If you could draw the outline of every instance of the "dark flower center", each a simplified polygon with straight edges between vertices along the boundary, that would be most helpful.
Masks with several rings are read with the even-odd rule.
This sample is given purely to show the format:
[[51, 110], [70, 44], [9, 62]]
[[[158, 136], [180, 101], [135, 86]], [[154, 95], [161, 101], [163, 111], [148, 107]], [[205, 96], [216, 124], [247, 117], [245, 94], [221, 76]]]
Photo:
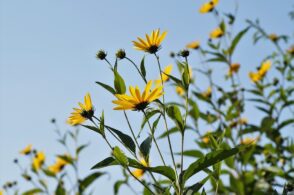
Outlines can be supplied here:
[[135, 108], [135, 110], [142, 111], [148, 106], [149, 102], [140, 102], [142, 103], [137, 104]]
[[88, 111], [84, 110], [82, 111], [81, 116], [87, 119], [91, 119], [92, 118], [94, 114], [94, 110], [92, 109]]
[[148, 48], [148, 52], [152, 54], [156, 53], [159, 49], [160, 48], [156, 45], [152, 45]]

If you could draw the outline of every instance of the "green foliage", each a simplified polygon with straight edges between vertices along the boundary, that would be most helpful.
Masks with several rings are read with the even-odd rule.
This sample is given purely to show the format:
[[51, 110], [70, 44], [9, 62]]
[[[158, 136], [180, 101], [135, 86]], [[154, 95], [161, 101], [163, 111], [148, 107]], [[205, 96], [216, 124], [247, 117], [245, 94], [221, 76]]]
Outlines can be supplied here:
[[[98, 59], [105, 60], [113, 73], [113, 87], [98, 81], [96, 83], [115, 97], [115, 94], [121, 94], [117, 100], [122, 104], [117, 109], [124, 109], [124, 115], [129, 129], [112, 127], [113, 118], [102, 113], [99, 118], [94, 109], [89, 111], [83, 108], [76, 115], [81, 117], [81, 126], [94, 132], [105, 143], [105, 147], [112, 152], [110, 157], [98, 161], [92, 168], [93, 170], [118, 166], [123, 170], [122, 178], [117, 178], [113, 185], [114, 194], [122, 193], [121, 186], [136, 192], [140, 189], [133, 189], [132, 183], [136, 182], [141, 185], [140, 194], [182, 195], [229, 194], [245, 195], [250, 194], [281, 194], [286, 195], [293, 191], [293, 173], [294, 145], [293, 136], [288, 135], [294, 123], [294, 100], [293, 96], [294, 66], [294, 46], [288, 46], [289, 36], [267, 32], [258, 21], [246, 20], [246, 26], [235, 33], [232, 30], [236, 22], [236, 14], [219, 12], [216, 7], [206, 13], [215, 15], [222, 34], [216, 37], [212, 36], [205, 42], [172, 55], [177, 66], [177, 73], [163, 71], [158, 51], [161, 47], [161, 40], [150, 40], [163, 36], [156, 30], [146, 37], [145, 42], [140, 40], [142, 46], [140, 50], [153, 55], [144, 55], [138, 65], [130, 58], [123, 55], [112, 64], [106, 59], [107, 55], [101, 50]], [[75, 146], [73, 155], [63, 154], [56, 155], [64, 163], [58, 170], [40, 163], [40, 169], [33, 168], [30, 161], [30, 168], [21, 173], [22, 177], [28, 181], [31, 176], [36, 180], [36, 176], [41, 176], [37, 181], [38, 185], [23, 193], [25, 195], [42, 193], [69, 194], [87, 194], [91, 185], [106, 172], [93, 172], [82, 178], [75, 178], [76, 185], [70, 190], [64, 179], [71, 176], [67, 169], [72, 168], [76, 173], [80, 153], [86, 149], [89, 144], [77, 144], [79, 130], [62, 134], [58, 132], [58, 142], [68, 149], [68, 138], [72, 139]], [[240, 81], [239, 70], [242, 65], [235, 58], [242, 40], [249, 36], [253, 32], [252, 42], [260, 44], [267, 41], [272, 45], [274, 52], [260, 56], [260, 63], [250, 70], [248, 79], [251, 83]], [[119, 63], [125, 59], [137, 72], [142, 82], [147, 84], [149, 79], [146, 72], [150, 66], [146, 64], [149, 57], [156, 60], [161, 80], [155, 80], [155, 86], [141, 92], [137, 87], [127, 95], [125, 80], [118, 72]], [[140, 126], [128, 118], [127, 110], [135, 110], [144, 113]], [[226, 69], [223, 83], [217, 76], [215, 66], [221, 66], [217, 70]], [[178, 99], [174, 100], [167, 89], [177, 87]], [[44, 178], [54, 179], [56, 184], [53, 188], [47, 185]], [[5, 183], [5, 189], [13, 187], [13, 183]], [[193, 54], [199, 57], [199, 62], [194, 62]], [[201, 73], [203, 82], [195, 81]], [[248, 110], [254, 114], [249, 113], [249, 120], [243, 116], [248, 115]], [[31, 151], [28, 156], [37, 158]], [[199, 179], [200, 171], [205, 175]], [[105, 118], [109, 118], [110, 124], [106, 123]], [[85, 120], [90, 124], [83, 124]], [[192, 163], [186, 159], [193, 159]]]

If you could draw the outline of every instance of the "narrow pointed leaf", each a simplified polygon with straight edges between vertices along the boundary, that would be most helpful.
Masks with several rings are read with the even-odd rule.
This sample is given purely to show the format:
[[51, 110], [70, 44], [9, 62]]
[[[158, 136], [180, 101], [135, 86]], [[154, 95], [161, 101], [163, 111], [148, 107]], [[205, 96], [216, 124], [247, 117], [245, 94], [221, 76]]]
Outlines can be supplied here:
[[241, 151], [246, 147], [244, 146], [240, 146], [230, 149], [222, 149], [214, 151], [209, 153], [203, 157], [199, 159], [190, 165], [184, 172], [182, 176], [182, 182], [183, 184], [191, 177], [200, 171], [221, 161], [240, 152]]
[[115, 91], [115, 89], [114, 89], [110, 86], [101, 82], [98, 81], [95, 83], [99, 85], [111, 93], [113, 94], [117, 93]]
[[93, 173], [89, 175], [83, 179], [81, 181], [79, 184], [79, 192], [81, 193], [89, 186], [97, 179], [106, 173], [102, 172], [96, 172], [94, 173]]
[[149, 155], [152, 143], [152, 137], [150, 136], [148, 137], [142, 142], [140, 146], [140, 150], [143, 156], [147, 159], [149, 158]]
[[124, 94], [126, 92], [126, 88], [125, 83], [123, 79], [120, 75], [115, 69], [114, 72], [114, 84], [116, 91], [117, 94]]
[[113, 128], [110, 128], [110, 130], [116, 134], [127, 148], [128, 148], [134, 153], [136, 153], [136, 148], [135, 144], [133, 140], [129, 135], [125, 134], [118, 130]]

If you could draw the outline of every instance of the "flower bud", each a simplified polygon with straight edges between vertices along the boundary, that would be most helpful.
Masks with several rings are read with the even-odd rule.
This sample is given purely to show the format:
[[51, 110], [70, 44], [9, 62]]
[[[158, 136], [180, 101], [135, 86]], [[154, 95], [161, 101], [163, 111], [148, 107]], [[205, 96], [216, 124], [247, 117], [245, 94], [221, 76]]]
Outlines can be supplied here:
[[190, 53], [189, 50], [183, 49], [185, 50], [181, 50], [178, 55], [182, 57], [188, 57]]
[[121, 49], [119, 49], [116, 53], [116, 57], [119, 59], [124, 59], [126, 56], [125, 50]]
[[170, 57], [173, 58], [175, 57], [175, 53], [174, 52], [170, 52]]
[[278, 40], [278, 36], [276, 34], [272, 33], [273, 34], [269, 34], [268, 37], [268, 38], [274, 42], [276, 42]]
[[104, 50], [99, 50], [96, 55], [96, 58], [102, 60], [104, 60], [106, 58], [107, 54]]

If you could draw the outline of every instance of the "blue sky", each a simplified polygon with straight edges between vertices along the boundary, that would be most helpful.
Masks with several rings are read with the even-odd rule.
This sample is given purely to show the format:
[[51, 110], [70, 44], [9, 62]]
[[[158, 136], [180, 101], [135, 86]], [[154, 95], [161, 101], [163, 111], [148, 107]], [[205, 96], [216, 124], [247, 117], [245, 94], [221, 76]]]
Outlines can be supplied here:
[[[169, 31], [160, 53], [163, 65], [174, 62], [168, 57], [169, 51], [177, 51], [183, 48], [187, 43], [196, 39], [205, 42], [209, 33], [217, 24], [211, 15], [200, 15], [197, 10], [204, 1], [197, 0], [177, 1], [157, 0], [142, 1], [126, 0], [122, 1], [114, 0], [105, 1], [97, 0], [80, 1], [32, 0], [0, 0], [0, 139], [0, 184], [7, 180], [11, 180], [18, 177], [18, 171], [12, 161], [18, 155], [18, 151], [29, 143], [46, 152], [48, 156], [53, 156], [60, 148], [55, 141], [54, 127], [50, 123], [50, 118], [55, 117], [63, 129], [69, 129], [65, 121], [74, 106], [80, 101], [87, 92], [91, 93], [98, 114], [105, 109], [106, 121], [118, 127], [126, 128], [126, 124], [121, 113], [113, 111], [111, 101], [112, 97], [94, 83], [97, 80], [110, 84], [112, 83], [112, 75], [104, 63], [95, 59], [95, 53], [100, 49], [107, 50], [110, 60], [114, 59], [115, 51], [120, 48], [124, 48], [129, 56], [138, 62], [144, 54], [133, 50], [131, 41], [157, 28]], [[291, 34], [293, 39], [294, 26], [287, 13], [293, 9], [294, 2], [290, 0], [247, 0], [239, 2], [238, 18], [235, 32], [245, 27], [245, 19], [254, 19], [259, 18], [263, 27], [269, 32], [274, 32], [278, 34]], [[242, 66], [240, 79], [249, 85], [247, 73], [252, 70], [262, 61], [263, 57], [273, 51], [271, 44], [267, 43], [253, 47], [250, 35], [241, 42], [239, 50], [234, 57]], [[91, 132], [83, 130], [81, 134], [82, 142], [92, 142], [89, 150], [83, 155], [82, 170], [86, 171], [96, 162], [108, 156], [109, 152], [105, 150], [106, 146], [101, 144], [102, 140]], [[123, 76], [127, 77], [127, 84], [137, 84], [138, 77], [133, 76], [135, 72], [127, 62], [122, 62], [120, 68]], [[105, 177], [96, 183], [96, 189], [106, 194], [112, 192], [111, 180]], [[148, 55], [147, 62], [148, 66], [147, 73], [149, 78], [154, 79], [158, 75], [154, 58]], [[225, 12], [233, 11], [236, 0], [220, 0], [219, 9]], [[198, 80], [199, 85], [205, 87], [209, 85], [206, 80]], [[137, 120], [141, 118], [131, 113]], [[227, 71], [221, 66], [220, 70]], [[53, 158], [50, 157], [49, 161], [53, 162]], [[258, 116], [252, 116], [253, 120]], [[112, 172], [119, 170], [115, 168]]]

